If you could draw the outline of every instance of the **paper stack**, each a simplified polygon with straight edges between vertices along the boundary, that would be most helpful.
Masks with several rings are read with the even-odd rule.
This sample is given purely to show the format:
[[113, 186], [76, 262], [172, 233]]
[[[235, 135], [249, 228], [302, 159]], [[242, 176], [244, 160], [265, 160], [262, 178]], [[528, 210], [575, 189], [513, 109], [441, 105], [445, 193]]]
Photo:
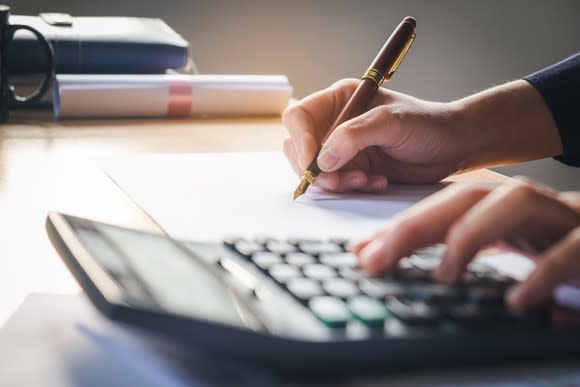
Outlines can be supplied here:
[[209, 75], [169, 74], [159, 75], [155, 74], [115, 75], [79, 75], [57, 75], [54, 88], [53, 103], [55, 116], [59, 118], [130, 117], [170, 117], [196, 115], [215, 115], [219, 116], [230, 115], [272, 115], [281, 113], [287, 105], [292, 95], [292, 88], [284, 75]]

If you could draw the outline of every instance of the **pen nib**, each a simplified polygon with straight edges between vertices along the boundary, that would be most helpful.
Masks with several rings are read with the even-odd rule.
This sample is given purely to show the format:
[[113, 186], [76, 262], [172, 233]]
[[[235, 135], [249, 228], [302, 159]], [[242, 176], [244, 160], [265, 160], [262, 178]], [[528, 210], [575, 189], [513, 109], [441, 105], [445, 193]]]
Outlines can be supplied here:
[[299, 185], [298, 186], [294, 192], [293, 200], [295, 200], [300, 196], [305, 193], [310, 184], [307, 179], [303, 178], [302, 178]]

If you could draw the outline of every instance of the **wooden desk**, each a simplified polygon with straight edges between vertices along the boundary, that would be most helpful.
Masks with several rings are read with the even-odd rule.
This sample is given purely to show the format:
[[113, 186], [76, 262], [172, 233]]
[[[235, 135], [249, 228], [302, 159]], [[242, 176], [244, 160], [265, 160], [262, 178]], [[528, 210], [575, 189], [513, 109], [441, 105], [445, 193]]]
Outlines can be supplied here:
[[[28, 293], [35, 292], [69, 293], [78, 291], [78, 287], [49, 242], [43, 227], [48, 210], [55, 210], [115, 223], [133, 226], [150, 224], [139, 211], [95, 165], [96, 159], [114, 156], [151, 153], [262, 151], [279, 150], [286, 135], [278, 118], [244, 119], [116, 120], [55, 122], [47, 112], [20, 112], [12, 115], [10, 123], [0, 126], [0, 289], [0, 327]], [[461, 180], [496, 182], [503, 180], [503, 176], [484, 170], [460, 176]]]

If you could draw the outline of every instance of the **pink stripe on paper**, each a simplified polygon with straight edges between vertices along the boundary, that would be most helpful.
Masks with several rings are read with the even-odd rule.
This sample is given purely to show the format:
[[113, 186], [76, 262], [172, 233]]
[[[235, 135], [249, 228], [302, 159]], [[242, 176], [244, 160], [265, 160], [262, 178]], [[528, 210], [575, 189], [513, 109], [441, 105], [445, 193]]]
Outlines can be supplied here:
[[188, 80], [175, 77], [167, 77], [169, 89], [169, 95], [167, 115], [171, 117], [180, 116], [187, 116], [191, 114], [192, 106], [192, 88], [191, 84]]

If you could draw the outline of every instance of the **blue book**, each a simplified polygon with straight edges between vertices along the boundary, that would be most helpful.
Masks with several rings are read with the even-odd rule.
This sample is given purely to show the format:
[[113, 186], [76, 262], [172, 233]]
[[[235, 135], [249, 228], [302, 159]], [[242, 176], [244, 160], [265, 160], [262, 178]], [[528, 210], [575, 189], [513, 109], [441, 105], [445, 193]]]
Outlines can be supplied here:
[[[52, 44], [55, 52], [57, 73], [78, 74], [118, 74], [163, 73], [168, 69], [184, 68], [188, 63], [189, 45], [183, 38], [160, 19], [152, 18], [108, 17], [72, 17], [67, 14], [42, 14], [38, 16], [27, 16], [11, 15], [10, 24], [23, 24], [31, 26], [41, 32]], [[31, 33], [18, 31], [8, 50], [8, 69], [11, 74], [25, 74], [42, 73], [46, 65], [46, 60], [39, 44]]]

